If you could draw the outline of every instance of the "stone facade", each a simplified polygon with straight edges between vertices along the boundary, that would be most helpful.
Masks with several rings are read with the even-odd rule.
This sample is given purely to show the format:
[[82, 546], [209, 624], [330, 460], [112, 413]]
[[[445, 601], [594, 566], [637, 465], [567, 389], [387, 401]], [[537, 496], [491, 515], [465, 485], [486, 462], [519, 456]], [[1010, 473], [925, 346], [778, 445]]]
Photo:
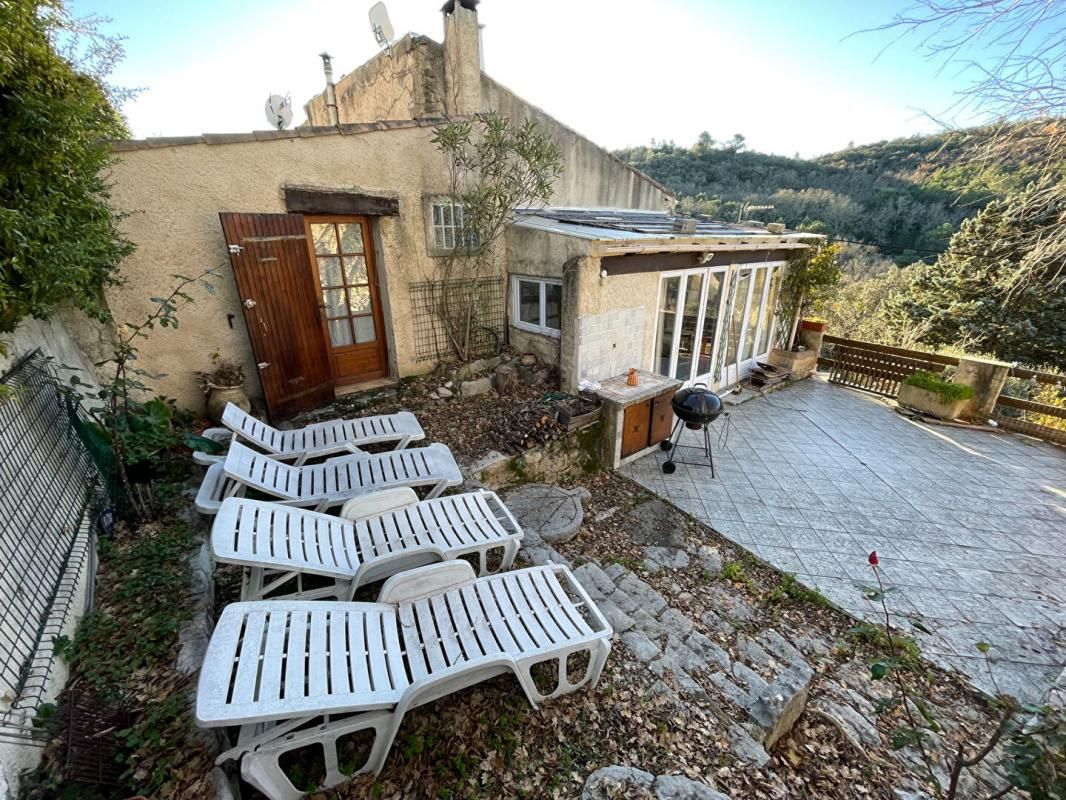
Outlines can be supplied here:
[[642, 364], [641, 351], [644, 345], [644, 338], [646, 310], [643, 305], [631, 308], [614, 309], [598, 314], [592, 314], [578, 317], [574, 322], [575, 329], [573, 345], [576, 353], [574, 373], [578, 379], [600, 380], [621, 374], [631, 367]]

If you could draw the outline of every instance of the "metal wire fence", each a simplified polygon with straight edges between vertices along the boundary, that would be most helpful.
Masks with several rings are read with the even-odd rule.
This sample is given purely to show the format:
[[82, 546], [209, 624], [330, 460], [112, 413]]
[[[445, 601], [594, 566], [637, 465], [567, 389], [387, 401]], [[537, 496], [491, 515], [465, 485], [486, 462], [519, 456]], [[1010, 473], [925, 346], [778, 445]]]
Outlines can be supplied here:
[[60, 634], [77, 598], [82, 568], [93, 553], [93, 531], [98, 512], [107, 505], [106, 482], [75, 428], [88, 422], [79, 404], [65, 394], [41, 353], [35, 350], [0, 379], [3, 385], [0, 401], [0, 622], [0, 735], [8, 736], [23, 729], [39, 704], [54, 661], [53, 639]]
[[447, 360], [453, 358], [453, 350], [442, 316], [449, 315], [458, 320], [470, 310], [474, 312], [471, 331], [471, 355], [484, 356], [497, 352], [503, 339], [504, 325], [504, 279], [500, 277], [445, 281], [431, 281], [411, 283], [409, 287], [411, 302], [416, 361]]

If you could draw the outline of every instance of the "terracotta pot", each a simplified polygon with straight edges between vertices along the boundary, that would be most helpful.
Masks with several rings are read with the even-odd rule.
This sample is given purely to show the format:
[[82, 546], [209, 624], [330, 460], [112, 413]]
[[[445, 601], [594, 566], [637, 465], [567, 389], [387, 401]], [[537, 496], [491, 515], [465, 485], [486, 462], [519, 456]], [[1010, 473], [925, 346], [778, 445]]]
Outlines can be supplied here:
[[206, 411], [209, 418], [216, 423], [220, 423], [227, 404], [231, 402], [246, 412], [251, 412], [251, 405], [242, 385], [234, 386], [221, 386], [209, 385], [209, 392], [206, 404]]
[[800, 325], [801, 329], [824, 333], [827, 329], [828, 323], [824, 321], [811, 320], [807, 319], [802, 319]]

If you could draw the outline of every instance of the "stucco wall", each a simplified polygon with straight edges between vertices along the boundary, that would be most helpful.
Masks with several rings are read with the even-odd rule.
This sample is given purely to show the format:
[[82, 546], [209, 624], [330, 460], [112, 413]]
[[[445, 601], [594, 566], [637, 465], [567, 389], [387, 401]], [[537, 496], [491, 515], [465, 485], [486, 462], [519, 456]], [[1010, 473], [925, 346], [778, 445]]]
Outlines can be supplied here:
[[482, 77], [485, 106], [516, 122], [532, 120], [558, 143], [566, 169], [556, 182], [551, 204], [558, 205], [664, 210], [672, 207], [673, 199], [664, 189], [604, 149], [553, 118], [548, 113], [525, 101], [483, 73]]
[[[379, 278], [392, 329], [389, 333], [390, 359], [401, 376], [432, 368], [432, 363], [414, 361], [408, 283], [434, 277], [438, 261], [427, 255], [422, 193], [446, 190], [444, 161], [431, 144], [432, 128], [412, 127], [400, 129], [215, 145], [203, 144], [137, 149], [122, 153], [113, 171], [115, 207], [131, 212], [123, 222], [123, 230], [137, 245], [137, 251], [123, 263], [124, 285], [107, 290], [107, 299], [117, 320], [142, 320], [152, 309], [150, 297], [159, 295], [174, 283], [173, 273], [194, 274], [205, 268], [217, 268], [220, 274], [215, 295], [194, 288], [195, 303], [179, 311], [180, 328], [155, 330], [141, 345], [141, 366], [167, 375], [153, 382], [153, 388], [192, 408], [203, 404], [194, 383], [193, 371], [207, 367], [209, 354], [216, 351], [245, 365], [247, 375], [257, 375], [218, 217], [219, 211], [284, 213], [283, 186], [295, 184], [398, 194], [400, 216], [376, 218], [376, 234], [380, 241]], [[258, 381], [252, 377], [248, 387], [254, 396], [258, 391]]]

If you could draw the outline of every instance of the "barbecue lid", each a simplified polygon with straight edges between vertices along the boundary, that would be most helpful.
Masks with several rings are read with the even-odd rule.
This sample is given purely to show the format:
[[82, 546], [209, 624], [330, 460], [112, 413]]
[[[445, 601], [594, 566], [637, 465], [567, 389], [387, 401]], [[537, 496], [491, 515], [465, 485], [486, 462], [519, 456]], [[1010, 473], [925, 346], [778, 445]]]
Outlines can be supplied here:
[[680, 390], [673, 396], [672, 405], [675, 415], [687, 422], [699, 422], [704, 423], [712, 421], [718, 417], [723, 411], [723, 405], [720, 397], [709, 390], [706, 384], [698, 384]]

